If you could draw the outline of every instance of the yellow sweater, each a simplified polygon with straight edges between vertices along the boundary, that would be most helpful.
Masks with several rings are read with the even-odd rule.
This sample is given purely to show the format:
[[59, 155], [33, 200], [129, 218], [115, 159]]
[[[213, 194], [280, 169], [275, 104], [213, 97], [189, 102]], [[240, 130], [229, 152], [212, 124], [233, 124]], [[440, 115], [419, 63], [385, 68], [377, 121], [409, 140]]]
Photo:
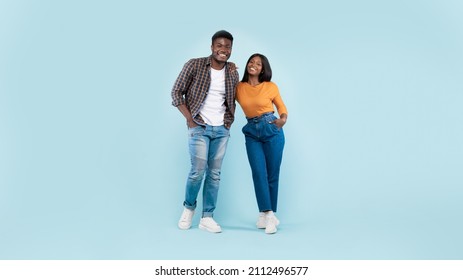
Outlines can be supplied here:
[[242, 108], [245, 114], [248, 118], [259, 116], [265, 113], [274, 111], [274, 104], [277, 109], [280, 116], [285, 113], [288, 114], [287, 109], [280, 95], [278, 88], [276, 84], [272, 82], [264, 82], [258, 85], [254, 86], [251, 85], [246, 82], [240, 82], [237, 86], [236, 99]]

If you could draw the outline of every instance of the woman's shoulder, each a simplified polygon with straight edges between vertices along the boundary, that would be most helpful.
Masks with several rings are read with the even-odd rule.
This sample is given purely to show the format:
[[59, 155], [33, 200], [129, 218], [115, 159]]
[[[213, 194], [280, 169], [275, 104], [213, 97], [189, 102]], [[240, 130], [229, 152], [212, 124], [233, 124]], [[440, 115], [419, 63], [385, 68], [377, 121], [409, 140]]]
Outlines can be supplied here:
[[260, 84], [256, 86], [253, 86], [246, 82], [239, 82], [237, 85], [238, 88], [264, 88], [262, 87], [271, 88], [278, 88], [278, 87], [274, 82], [270, 81], [265, 81]]
[[246, 91], [246, 84], [248, 83], [243, 82], [239, 82], [236, 87], [236, 96], [238, 97], [244, 92], [242, 91]]
[[243, 90], [248, 89], [253, 87], [247, 82], [244, 82], [240, 81], [237, 85], [237, 88], [239, 88]]
[[265, 86], [269, 88], [274, 88], [278, 89], [278, 88], [277, 84], [271, 81], [267, 81], [263, 83], [265, 84]]

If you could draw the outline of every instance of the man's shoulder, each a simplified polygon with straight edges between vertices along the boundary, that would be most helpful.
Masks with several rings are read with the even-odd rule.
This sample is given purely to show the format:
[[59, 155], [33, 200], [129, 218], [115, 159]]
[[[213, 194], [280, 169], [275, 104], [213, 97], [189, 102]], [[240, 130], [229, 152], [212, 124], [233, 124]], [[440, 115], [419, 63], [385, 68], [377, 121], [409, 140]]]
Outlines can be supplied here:
[[197, 58], [192, 58], [189, 60], [188, 60], [186, 64], [195, 65], [200, 65], [207, 64], [209, 60], [209, 57], [201, 57]]
[[[230, 74], [236, 85], [239, 81], [239, 74], [236, 67], [236, 63], [228, 61], [226, 64], [227, 73], [231, 73]], [[235, 69], [232, 71], [230, 71], [230, 65], [234, 65]]]

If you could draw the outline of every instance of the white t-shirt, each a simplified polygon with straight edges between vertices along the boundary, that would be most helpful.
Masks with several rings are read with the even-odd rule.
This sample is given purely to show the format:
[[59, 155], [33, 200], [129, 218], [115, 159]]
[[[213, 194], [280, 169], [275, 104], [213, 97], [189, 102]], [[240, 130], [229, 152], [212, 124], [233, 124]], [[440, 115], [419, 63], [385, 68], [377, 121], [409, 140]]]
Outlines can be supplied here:
[[202, 118], [206, 124], [213, 126], [220, 126], [224, 124], [224, 116], [226, 109], [224, 104], [225, 100], [225, 67], [220, 70], [216, 70], [211, 67], [211, 84], [208, 93], [199, 113]]

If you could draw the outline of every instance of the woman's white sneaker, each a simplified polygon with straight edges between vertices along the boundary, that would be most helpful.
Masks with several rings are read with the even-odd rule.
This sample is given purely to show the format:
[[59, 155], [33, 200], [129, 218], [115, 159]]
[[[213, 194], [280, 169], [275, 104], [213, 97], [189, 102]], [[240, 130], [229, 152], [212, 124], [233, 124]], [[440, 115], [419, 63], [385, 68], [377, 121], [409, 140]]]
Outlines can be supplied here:
[[265, 233], [270, 234], [277, 232], [277, 220], [274, 215], [273, 217], [267, 217], [267, 226], [265, 228]]
[[265, 233], [269, 234], [273, 234], [277, 232], [277, 226], [279, 223], [278, 219], [273, 215], [266, 215], [266, 222]]
[[209, 231], [210, 232], [215, 233], [219, 233], [221, 232], [221, 228], [220, 225], [218, 225], [212, 217], [203, 217], [205, 218], [201, 218], [199, 226], [200, 229]]
[[[260, 212], [259, 215], [258, 219], [256, 223], [257, 228], [260, 229], [265, 229], [267, 225], [266, 218], [266, 214], [264, 212]], [[273, 217], [275, 218], [276, 222], [276, 226], [278, 226], [280, 222], [279, 221], [275, 215]]]
[[260, 229], [265, 229], [266, 227], [266, 217], [264, 212], [260, 212], [259, 215], [258, 219], [256, 223], [257, 228]]

